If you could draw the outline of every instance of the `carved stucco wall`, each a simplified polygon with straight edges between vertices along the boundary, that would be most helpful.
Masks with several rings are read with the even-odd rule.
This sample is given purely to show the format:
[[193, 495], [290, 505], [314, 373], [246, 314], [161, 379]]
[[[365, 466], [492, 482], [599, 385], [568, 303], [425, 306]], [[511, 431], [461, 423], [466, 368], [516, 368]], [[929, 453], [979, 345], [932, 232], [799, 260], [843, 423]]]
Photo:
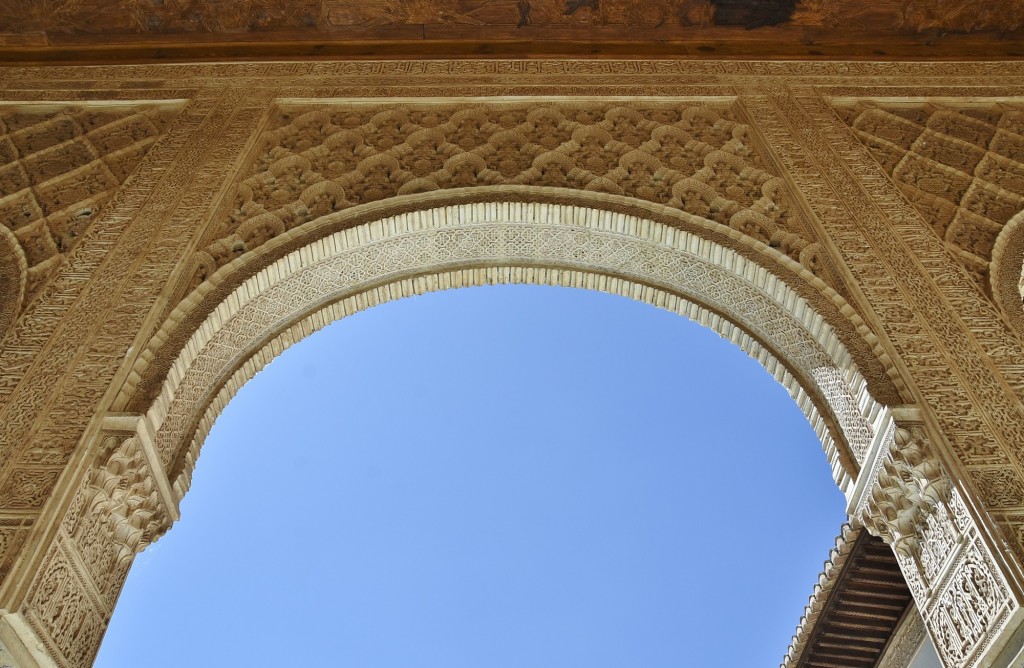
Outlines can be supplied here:
[[[134, 551], [176, 516], [176, 497], [184, 488], [191, 454], [165, 455], [166, 434], [109, 411], [147, 412], [169, 369], [194, 332], [233, 292], [293, 252], [344, 230], [423, 208], [410, 194], [371, 203], [346, 194], [367, 189], [373, 165], [391, 165], [419, 140], [411, 131], [390, 147], [363, 142], [379, 155], [367, 155], [322, 179], [346, 190], [345, 205], [336, 215], [292, 224], [275, 205], [248, 217], [239, 195], [274, 169], [278, 159], [260, 164], [270, 138], [287, 134], [289, 107], [306, 110], [339, 104], [338, 98], [402, 98], [479, 110], [482, 96], [590, 96], [573, 100], [570, 108], [602, 110], [599, 117], [558, 130], [556, 147], [528, 140], [571, 188], [498, 195], [444, 182], [448, 159], [477, 168], [474, 179], [501, 173], [497, 189], [544, 183], [524, 176], [535, 166], [505, 174], [487, 165], [500, 130], [489, 128], [474, 147], [455, 147], [428, 179], [449, 197], [448, 206], [490, 199], [509, 204], [583, 204], [588, 209], [635, 215], [707, 240], [781, 280], [794, 295], [813, 307], [861, 372], [871, 397], [885, 405], [915, 404], [888, 441], [879, 439], [840, 468], [856, 477], [864, 460], [868, 475], [850, 492], [856, 513], [862, 500], [874, 499], [875, 530], [903, 546], [897, 535], [920, 533], [918, 546], [903, 554], [904, 572], [928, 580], [914, 593], [933, 634], [956, 627], [962, 648], [943, 655], [950, 665], [973, 665], [985, 649], [998, 650], [1000, 626], [1014, 625], [1020, 601], [1024, 476], [1019, 337], [1006, 301], [988, 299], [926, 210], [906, 199], [907, 179], [894, 178], [853, 129], [842, 108], [879, 100], [937, 98], [942, 108], [971, 107], [979, 96], [1010, 105], [1024, 92], [1024, 72], [1014, 63], [943, 64], [515, 61], [178, 65], [0, 70], [8, 103], [47, 103], [51, 111], [90, 102], [131, 102], [137, 108], [185, 99], [40, 292], [8, 328], [0, 345], [0, 469], [1, 606], [49, 639], [66, 666], [91, 658], [121, 580], [123, 550]], [[701, 178], [707, 162], [673, 166], [669, 154], [658, 157], [656, 145], [687, 109], [710, 110], [750, 151], [728, 160], [788, 215], [780, 221], [766, 215], [767, 200], [742, 196], [742, 186]], [[498, 270], [442, 268], [432, 274], [438, 285], [392, 282], [374, 296], [340, 302], [275, 343], [279, 347], [326, 319], [405, 291], [443, 287], [447, 281], [530, 280], [571, 284], [597, 280], [579, 267], [524, 277]], [[636, 96], [655, 97], [646, 108], [678, 108], [678, 118], [650, 118], [650, 137], [626, 149], [601, 124]], [[178, 420], [182, 446], [190, 446], [221, 383], [238, 383], [265, 358], [234, 359], [195, 397], [194, 420]], [[90, 512], [113, 518], [103, 528], [81, 529], [80, 500], [104, 498], [94, 487], [99, 469], [134, 491], [116, 502], [99, 500]], [[699, 219], [681, 213], [689, 204], [674, 192], [659, 200], [658, 187], [694, 183], [728, 217]], [[612, 154], [596, 172], [571, 155], [573, 137], [597, 137]], [[807, 372], [762, 337], [736, 340], [783, 363], [772, 368], [807, 383]], [[666, 288], [619, 276], [618, 288], [663, 305], [676, 304]], [[841, 419], [830, 426], [828, 393], [807, 392], [832, 438], [845, 434]], [[57, 580], [75, 603], [76, 621], [53, 608], [54, 595], [41, 587]], [[816, 245], [817, 263], [771, 239], [794, 233], [804, 247]], [[1003, 248], [1013, 248], [1013, 220], [992, 247], [993, 280]], [[948, 601], [983, 602], [974, 619], [953, 618]], [[715, 151], [730, 153], [729, 137], [717, 145], [695, 136], [701, 161]], [[224, 240], [235, 257], [219, 263], [210, 250]], [[273, 213], [286, 229], [251, 224], [259, 216]], [[605, 180], [623, 190], [572, 191]], [[927, 455], [914, 459], [900, 454], [911, 441]], [[381, 101], [348, 104], [375, 116]], [[743, 227], [737, 214], [751, 211], [757, 224]], [[17, 256], [8, 234], [0, 255]], [[949, 489], [934, 499], [922, 489]]]
[[41, 290], [98, 217], [104, 205], [130, 176], [153, 144], [158, 141], [181, 105], [52, 105], [0, 105], [0, 219], [14, 238], [13, 250], [21, 253], [26, 275], [8, 285], [22, 285], [9, 308], [10, 318], [0, 317], [0, 325], [8, 324]]

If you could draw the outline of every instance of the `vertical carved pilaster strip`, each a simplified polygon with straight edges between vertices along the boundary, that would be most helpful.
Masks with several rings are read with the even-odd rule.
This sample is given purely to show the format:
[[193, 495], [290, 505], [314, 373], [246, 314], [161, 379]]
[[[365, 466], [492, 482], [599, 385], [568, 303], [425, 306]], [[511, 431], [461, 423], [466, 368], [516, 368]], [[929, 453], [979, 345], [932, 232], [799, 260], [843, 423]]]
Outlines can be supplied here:
[[[874, 318], [879, 333], [917, 395], [934, 408], [938, 425], [957, 459], [971, 475], [971, 481], [951, 486], [947, 504], [957, 522], [942, 521], [941, 504], [932, 504], [920, 485], [908, 488], [920, 463], [884, 452], [861, 474], [871, 476], [869, 488], [880, 484], [891, 495], [875, 497], [876, 510], [884, 515], [876, 529], [892, 537], [905, 575], [947, 666], [971, 666], [984, 659], [993, 642], [998, 646], [1011, 623], [1009, 614], [1019, 615], [1020, 563], [1007, 553], [1004, 559], [993, 559], [992, 518], [987, 512], [1017, 509], [1024, 476], [1016, 453], [1024, 439], [1021, 405], [994, 364], [1001, 367], [1003, 354], [986, 358], [991, 342], [1006, 337], [994, 312], [979, 300], [965, 273], [947, 257], [940, 241], [917, 212], [903, 198], [823, 99], [809, 88], [793, 90], [786, 87], [749, 95], [746, 107], [808, 201], [824, 230], [836, 243]], [[994, 580], [976, 584], [964, 580], [970, 563], [993, 574]], [[968, 514], [963, 495], [966, 487], [981, 489], [976, 515]], [[910, 420], [899, 437], [906, 445], [921, 441]], [[955, 606], [972, 601], [981, 607], [963, 619]], [[954, 591], [985, 590], [987, 598], [972, 599]], [[939, 485], [950, 477], [948, 470], [932, 480]], [[1003, 350], [1020, 349], [1005, 340]], [[978, 636], [979, 619], [987, 620]]]
[[871, 458], [871, 467], [865, 470], [851, 505], [852, 513], [870, 533], [882, 538], [891, 545], [944, 665], [950, 668], [975, 666], [990, 657], [985, 654], [1008, 625], [1011, 615], [1019, 609], [1005, 578], [988, 552], [979, 527], [964, 505], [962, 494], [939, 461], [922, 423], [901, 420], [893, 423]]
[[58, 533], [32, 586], [26, 603], [20, 612], [58, 665], [72, 667], [90, 665], [98, 649], [114, 606], [135, 555], [164, 533], [171, 526], [170, 514], [161, 497], [139, 438], [134, 434], [107, 431], [101, 435], [98, 453], [62, 521]]
[[[908, 202], [846, 125], [813, 89], [806, 88], [747, 98], [749, 110], [807, 199], [828, 236], [834, 240], [876, 320], [876, 328], [921, 399], [934, 408], [939, 427], [993, 518], [1024, 514], [1024, 406], [1012, 383], [1019, 384], [1020, 343], [1008, 333], [993, 306], [979, 297], [966, 272], [951, 259], [942, 242], [919, 212]], [[1019, 590], [1024, 579], [1024, 536], [1016, 537], [1015, 527], [1004, 525], [1006, 535], [1015, 536], [1014, 587]]]

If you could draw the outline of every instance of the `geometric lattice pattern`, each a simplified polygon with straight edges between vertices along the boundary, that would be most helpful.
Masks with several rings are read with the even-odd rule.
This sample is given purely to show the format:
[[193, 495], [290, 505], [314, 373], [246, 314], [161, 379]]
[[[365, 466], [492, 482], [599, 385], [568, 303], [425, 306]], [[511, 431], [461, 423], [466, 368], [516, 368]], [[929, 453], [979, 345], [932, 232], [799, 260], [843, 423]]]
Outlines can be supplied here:
[[177, 109], [164, 106], [97, 106], [66, 107], [14, 105], [0, 108], [0, 220], [17, 238], [28, 265], [28, 278], [23, 304], [27, 304], [60, 265], [62, 256], [71, 250], [97, 217], [103, 206], [135, 168], [177, 113]]
[[837, 108], [859, 138], [973, 277], [984, 294], [992, 296], [989, 269], [996, 237], [1009, 220], [1024, 208], [1024, 106], [1001, 103], [952, 108], [933, 104], [897, 105], [860, 102]]
[[731, 227], [778, 249], [817, 273], [825, 273], [807, 225], [794, 208], [783, 181], [754, 144], [754, 136], [729, 103], [581, 103], [524, 102], [497, 104], [438, 105], [434, 104], [352, 105], [280, 110], [247, 177], [238, 185], [233, 204], [221, 217], [199, 258], [189, 289], [194, 288], [219, 267], [286, 231], [330, 213], [386, 198], [434, 190], [501, 185], [547, 186], [619, 194], [678, 208]]

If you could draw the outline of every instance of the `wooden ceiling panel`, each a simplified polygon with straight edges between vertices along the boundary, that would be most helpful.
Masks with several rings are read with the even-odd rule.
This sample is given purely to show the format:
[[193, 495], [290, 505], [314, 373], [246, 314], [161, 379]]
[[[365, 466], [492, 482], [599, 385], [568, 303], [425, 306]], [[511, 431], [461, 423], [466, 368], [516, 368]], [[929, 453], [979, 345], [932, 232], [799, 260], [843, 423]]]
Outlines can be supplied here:
[[861, 529], [845, 527], [823, 577], [824, 581], [813, 613], [805, 619], [783, 664], [784, 668], [871, 668], [875, 666], [911, 602], [912, 597], [889, 546]]
[[288, 57], [397, 56], [421, 57], [564, 55], [671, 57], [838, 58], [1014, 58], [1024, 53], [1024, 0], [979, 3], [975, 0], [31, 0], [0, 0], [0, 61], [136, 60]]

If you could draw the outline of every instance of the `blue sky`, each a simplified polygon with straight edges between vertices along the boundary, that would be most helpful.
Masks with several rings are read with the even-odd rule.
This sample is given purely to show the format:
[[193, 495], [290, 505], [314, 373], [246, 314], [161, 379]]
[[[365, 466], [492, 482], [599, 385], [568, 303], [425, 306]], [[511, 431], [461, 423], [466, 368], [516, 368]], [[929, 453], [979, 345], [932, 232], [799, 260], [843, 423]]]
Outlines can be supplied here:
[[739, 349], [686, 319], [621, 297], [579, 290], [536, 286], [494, 286], [441, 292], [389, 303], [340, 321], [288, 350], [241, 390], [218, 421], [206, 443], [179, 524], [136, 560], [96, 663], [99, 668], [194, 666], [351, 666], [360, 668], [747, 667], [778, 665], [844, 516], [842, 496], [833, 483], [819, 442], [786, 391]]

